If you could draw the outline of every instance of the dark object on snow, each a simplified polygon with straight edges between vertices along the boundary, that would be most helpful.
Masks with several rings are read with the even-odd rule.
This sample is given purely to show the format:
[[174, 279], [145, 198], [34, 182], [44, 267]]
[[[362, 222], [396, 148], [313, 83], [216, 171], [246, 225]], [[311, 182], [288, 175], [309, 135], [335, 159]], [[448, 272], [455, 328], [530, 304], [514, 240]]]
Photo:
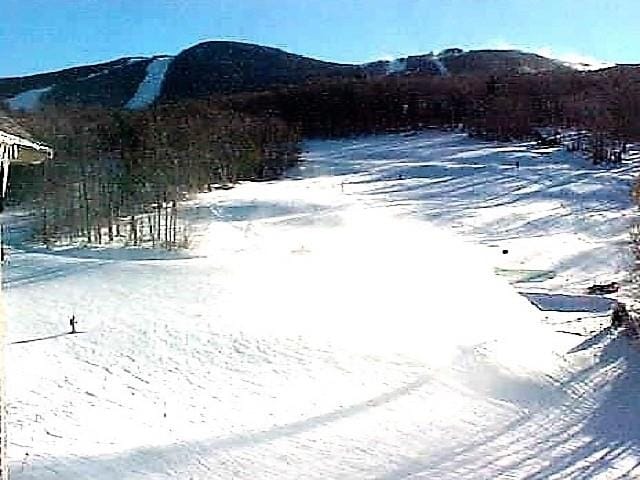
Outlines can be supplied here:
[[509, 253], [508, 249], [503, 249], [502, 252], [502, 254], [507, 254]]
[[630, 316], [625, 304], [621, 302], [616, 302], [611, 314], [611, 324], [612, 328], [619, 328], [625, 325], [628, 325], [630, 320]]
[[77, 320], [75, 319], [75, 315], [72, 315], [72, 316], [69, 321], [71, 329], [71, 332], [69, 333], [73, 334], [77, 333], [76, 328]]
[[225, 184], [223, 185], [217, 185], [213, 187], [216, 190], [231, 190], [234, 186], [231, 184]]
[[606, 284], [595, 284], [591, 286], [587, 289], [588, 294], [594, 295], [598, 295], [614, 293], [619, 290], [619, 284], [616, 282], [611, 282]]

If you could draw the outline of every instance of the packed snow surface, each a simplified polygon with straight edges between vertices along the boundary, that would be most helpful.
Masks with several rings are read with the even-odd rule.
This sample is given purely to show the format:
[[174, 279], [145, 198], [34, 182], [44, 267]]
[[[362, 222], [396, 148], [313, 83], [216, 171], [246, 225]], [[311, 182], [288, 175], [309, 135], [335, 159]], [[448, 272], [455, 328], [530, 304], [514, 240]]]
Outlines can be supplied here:
[[152, 104], [159, 95], [166, 71], [173, 57], [160, 57], [151, 61], [147, 67], [146, 75], [138, 87], [138, 89], [132, 98], [126, 103], [126, 108], [131, 109], [139, 109], [144, 108]]
[[[628, 193], [637, 168], [634, 160], [607, 171], [562, 152], [536, 150], [530, 145], [480, 143], [456, 134], [431, 132], [409, 136], [395, 135], [306, 143], [305, 161], [283, 181], [242, 184], [231, 190], [202, 195], [185, 205], [182, 214], [193, 223], [191, 249], [181, 253], [110, 249], [40, 249], [24, 246], [13, 253], [4, 280], [10, 320], [8, 342], [9, 456], [13, 479], [198, 479], [399, 478], [456, 479], [519, 478], [541, 479], [632, 478], [640, 476], [639, 360], [635, 345], [605, 329], [611, 299], [587, 297], [583, 289], [596, 279], [621, 279], [631, 260], [625, 242], [635, 214]], [[82, 333], [67, 335], [69, 317], [75, 312]]]

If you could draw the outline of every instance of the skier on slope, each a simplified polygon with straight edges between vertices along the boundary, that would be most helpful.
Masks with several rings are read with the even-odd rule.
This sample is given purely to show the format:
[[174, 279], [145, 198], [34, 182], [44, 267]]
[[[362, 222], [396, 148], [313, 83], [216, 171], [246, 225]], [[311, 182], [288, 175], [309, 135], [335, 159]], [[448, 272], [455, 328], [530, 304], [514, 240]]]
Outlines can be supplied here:
[[73, 334], [77, 333], [76, 328], [77, 321], [75, 318], [75, 314], [73, 314], [69, 321], [71, 329], [71, 332], [69, 333]]

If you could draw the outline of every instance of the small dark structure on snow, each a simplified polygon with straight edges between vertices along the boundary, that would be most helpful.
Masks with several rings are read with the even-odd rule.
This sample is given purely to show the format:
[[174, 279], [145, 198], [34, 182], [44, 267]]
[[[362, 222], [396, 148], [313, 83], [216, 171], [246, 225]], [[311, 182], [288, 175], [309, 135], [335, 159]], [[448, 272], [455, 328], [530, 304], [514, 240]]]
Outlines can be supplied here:
[[615, 293], [619, 290], [619, 285], [616, 281], [604, 284], [595, 284], [587, 288], [587, 293], [593, 295], [599, 295]]
[[614, 328], [620, 328], [630, 324], [631, 317], [628, 311], [625, 303], [620, 302], [616, 302], [611, 314], [611, 326]]

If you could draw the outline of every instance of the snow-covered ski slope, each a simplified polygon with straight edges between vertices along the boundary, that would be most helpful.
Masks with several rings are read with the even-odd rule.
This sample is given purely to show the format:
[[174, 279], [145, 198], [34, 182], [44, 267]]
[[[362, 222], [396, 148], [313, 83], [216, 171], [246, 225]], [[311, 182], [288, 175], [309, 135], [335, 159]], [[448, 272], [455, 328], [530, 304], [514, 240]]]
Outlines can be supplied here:
[[[456, 134], [430, 132], [411, 136], [394, 135], [307, 143], [306, 162], [281, 181], [242, 184], [232, 190], [203, 195], [184, 206], [193, 223], [192, 249], [179, 255], [138, 250], [25, 250], [13, 253], [4, 277], [9, 316], [8, 360], [11, 479], [215, 479], [381, 478], [468, 479], [511, 478], [547, 479], [636, 478], [640, 476], [639, 355], [628, 339], [603, 331], [611, 301], [584, 296], [583, 288], [596, 279], [622, 278], [631, 261], [624, 243], [635, 214], [628, 193], [637, 168], [632, 162], [606, 172], [562, 152], [544, 154], [524, 145], [498, 145], [473, 141]], [[82, 333], [62, 336], [74, 311]]]
[[40, 101], [42, 96], [51, 90], [52, 86], [44, 88], [28, 90], [20, 93], [8, 99], [7, 102], [8, 107], [12, 110], [22, 110], [30, 112], [36, 110], [40, 107]]
[[166, 72], [173, 57], [159, 57], [152, 60], [147, 67], [147, 73], [144, 79], [140, 83], [136, 92], [132, 98], [127, 103], [125, 107], [129, 109], [140, 109], [145, 108], [152, 104], [159, 95]]

